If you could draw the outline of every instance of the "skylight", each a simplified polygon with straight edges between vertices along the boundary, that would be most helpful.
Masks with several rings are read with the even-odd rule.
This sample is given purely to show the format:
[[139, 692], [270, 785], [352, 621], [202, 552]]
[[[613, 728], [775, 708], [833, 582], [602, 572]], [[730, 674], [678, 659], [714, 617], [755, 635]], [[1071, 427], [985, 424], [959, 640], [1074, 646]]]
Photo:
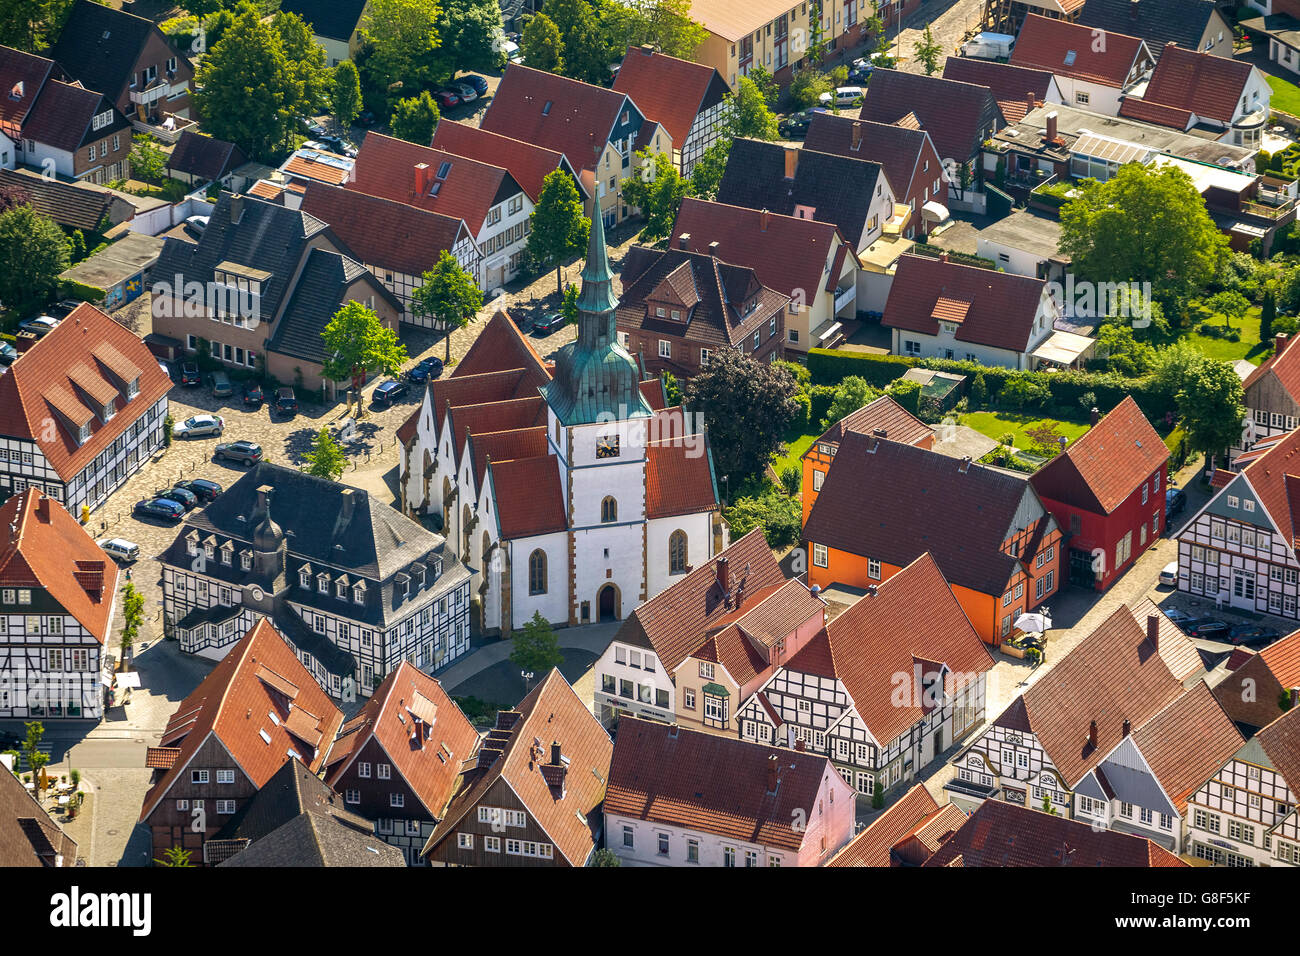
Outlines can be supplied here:
[[1071, 66], [1074, 64], [1076, 57], [1076, 51], [1071, 50], [1067, 52], [1064, 61], [1064, 65]]
[[546, 101], [543, 108], [542, 113], [544, 115], [549, 115], [552, 105], [552, 101]]

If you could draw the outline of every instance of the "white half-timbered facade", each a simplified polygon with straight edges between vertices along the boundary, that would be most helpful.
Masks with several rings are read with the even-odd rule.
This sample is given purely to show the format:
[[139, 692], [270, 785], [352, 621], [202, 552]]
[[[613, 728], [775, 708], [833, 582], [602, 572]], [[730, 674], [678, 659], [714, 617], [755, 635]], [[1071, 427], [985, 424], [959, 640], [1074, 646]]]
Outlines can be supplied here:
[[1243, 401], [1245, 416], [1240, 440], [1229, 449], [1229, 466], [1239, 471], [1248, 461], [1237, 462], [1242, 454], [1258, 447], [1261, 442], [1283, 435], [1295, 429], [1300, 421], [1300, 351], [1287, 350], [1291, 340], [1287, 335], [1279, 333], [1274, 338], [1274, 356], [1251, 372], [1243, 382]]

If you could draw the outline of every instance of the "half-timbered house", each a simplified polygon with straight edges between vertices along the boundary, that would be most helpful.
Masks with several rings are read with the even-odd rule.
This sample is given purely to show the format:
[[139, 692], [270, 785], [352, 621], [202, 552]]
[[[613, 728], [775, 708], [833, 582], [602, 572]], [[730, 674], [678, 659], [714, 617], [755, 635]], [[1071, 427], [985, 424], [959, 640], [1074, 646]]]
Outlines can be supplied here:
[[1239, 462], [1239, 456], [1255, 447], [1260, 442], [1283, 435], [1295, 429], [1300, 422], [1300, 350], [1288, 350], [1290, 340], [1287, 335], [1280, 333], [1274, 337], [1274, 355], [1251, 372], [1243, 382], [1243, 402], [1246, 412], [1241, 438], [1229, 450], [1229, 466], [1239, 470], [1247, 462]]

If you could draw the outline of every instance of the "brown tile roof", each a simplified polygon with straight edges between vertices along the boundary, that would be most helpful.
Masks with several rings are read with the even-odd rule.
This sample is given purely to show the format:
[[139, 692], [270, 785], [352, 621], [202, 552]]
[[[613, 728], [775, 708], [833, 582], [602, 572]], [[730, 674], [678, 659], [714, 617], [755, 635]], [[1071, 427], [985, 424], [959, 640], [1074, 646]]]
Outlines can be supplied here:
[[[796, 820], [814, 821], [817, 815], [817, 796], [824, 782], [837, 774], [826, 757], [663, 724], [631, 716], [620, 721], [605, 802], [605, 812], [657, 824], [684, 827], [723, 837], [797, 852], [803, 846], [807, 828], [796, 825]], [[769, 789], [772, 764], [776, 767], [776, 790]]]
[[916, 784], [831, 859], [827, 865], [831, 867], [887, 867], [895, 865], [891, 858], [891, 850], [926, 818], [940, 807], [923, 784]]
[[[436, 427], [441, 427], [448, 408], [471, 409], [482, 405], [509, 402], [528, 402], [539, 397], [536, 388], [547, 380], [539, 374], [519, 367], [511, 370], [487, 372], [463, 376], [454, 376], [434, 381], [429, 387]], [[490, 428], [479, 427], [480, 431], [502, 430], [508, 427], [527, 427], [538, 423], [528, 419], [512, 426], [502, 423]], [[458, 437], [459, 447], [463, 447], [464, 428]]]
[[1110, 514], [1165, 464], [1169, 456], [1168, 449], [1143, 414], [1131, 396], [1125, 396], [1117, 406], [1031, 477], [1030, 481], [1040, 496], [1085, 509], [1098, 514]]
[[[876, 162], [882, 166], [898, 201], [903, 201], [908, 194], [929, 134], [922, 129], [872, 121], [849, 115], [817, 113], [813, 117], [804, 140], [805, 149]], [[855, 129], [860, 135], [857, 150], [853, 148]], [[931, 169], [936, 175], [941, 174], [941, 170]]]
[[[928, 550], [949, 583], [1000, 596], [1020, 562], [1001, 550], [1013, 528], [1022, 500], [1034, 494], [1027, 481], [971, 462], [962, 473], [963, 462], [928, 450], [846, 431], [804, 528], [803, 540], [904, 567]], [[867, 487], [892, 505], [885, 511], [862, 508], [861, 488]]]
[[1243, 382], [1243, 389], [1250, 388], [1271, 374], [1291, 398], [1300, 402], [1300, 349], [1292, 349], [1288, 347], [1293, 342], [1288, 338], [1283, 340], [1283, 349], [1254, 369]]
[[1230, 124], [1254, 68], [1249, 62], [1187, 49], [1171, 44], [1162, 50], [1143, 96], [1147, 101], [1193, 112], [1198, 116]]
[[1287, 688], [1300, 686], [1300, 629], [1277, 641], [1260, 651], [1259, 655], [1270, 671], [1282, 687]]
[[1128, 96], [1121, 101], [1118, 115], [1122, 117], [1164, 126], [1181, 131], [1187, 130], [1193, 124], [1193, 116], [1191, 111], [1150, 101], [1141, 97]]
[[[745, 593], [750, 594], [784, 582], [784, 576], [760, 529], [755, 529], [639, 607], [627, 618], [614, 639], [624, 642], [651, 646], [668, 672], [673, 673], [685, 657], [700, 646], [708, 631], [737, 610], [734, 599], [738, 586], [743, 583]], [[718, 560], [727, 558], [729, 589], [726, 593], [717, 580]]]
[[[941, 160], [950, 159], [965, 162], [979, 152], [983, 141], [1006, 122], [991, 90], [987, 86], [887, 69], [878, 69], [873, 72], [860, 113], [860, 119], [881, 123], [907, 125], [901, 122], [911, 115], [913, 128], [922, 128], [929, 133]], [[894, 189], [902, 191], [905, 185], [897, 184]]]
[[352, 256], [380, 271], [391, 270], [419, 277], [436, 263], [442, 251], [451, 251], [457, 242], [470, 234], [462, 220], [399, 202], [319, 182], [310, 182], [304, 192], [301, 208], [330, 226]]
[[905, 254], [900, 257], [881, 321], [883, 326], [930, 335], [938, 335], [940, 314], [935, 311], [942, 300], [970, 303], [961, 315], [947, 320], [959, 322], [954, 338], [958, 341], [1021, 352], [1027, 348], [1046, 283], [1036, 278], [995, 271], [919, 255]]
[[471, 125], [444, 119], [437, 124], [431, 145], [434, 149], [505, 168], [534, 203], [538, 200], [545, 177], [557, 169], [562, 169], [575, 176], [575, 183], [581, 192], [585, 192], [585, 188], [562, 152], [550, 149]]
[[512, 539], [568, 530], [568, 526], [559, 466], [554, 456], [548, 455], [494, 463], [489, 466], [498, 525], [503, 538]]
[[918, 445], [934, 436], [930, 427], [910, 413], [889, 396], [884, 395], [848, 415], [834, 424], [818, 438], [816, 442], [838, 443], [845, 432], [855, 432], [870, 436], [882, 432], [880, 436], [903, 444]]
[[431, 817], [438, 818], [446, 807], [462, 764], [471, 756], [478, 742], [478, 733], [437, 679], [430, 677], [405, 660], [387, 676], [360, 712], [343, 726], [324, 772], [325, 781], [335, 788], [367, 742], [374, 739], [392, 761], [396, 773], [409, 786]]
[[76, 519], [59, 503], [32, 487], [11, 497], [0, 508], [0, 583], [7, 587], [44, 589], [55, 603], [78, 621], [90, 636], [102, 644], [108, 638], [119, 576], [118, 566], [95, 542]]
[[1020, 122], [1028, 111], [1028, 96], [1032, 93], [1038, 105], [1044, 104], [1055, 81], [1051, 70], [1038, 69], [964, 56], [949, 56], [944, 63], [943, 78], [986, 86], [991, 90], [1007, 122], [1011, 124]]
[[[884, 746], [921, 719], [928, 710], [920, 692], [910, 696], [903, 706], [897, 699], [897, 674], [913, 674], [916, 661], [946, 665], [950, 675], [984, 674], [995, 664], [930, 554], [923, 554], [878, 587], [874, 595], [868, 593], [826, 626], [835, 672], [872, 736]], [[948, 679], [946, 689], [950, 694], [962, 691]], [[923, 668], [921, 678], [923, 685], [932, 671]]]
[[1011, 65], [1038, 69], [1115, 88], [1124, 88], [1138, 59], [1143, 56], [1150, 63], [1152, 58], [1141, 39], [1114, 32], [1105, 32], [1103, 45], [1096, 42], [1096, 32], [1093, 28], [1031, 13], [1026, 16], [1019, 33], [1011, 58]]
[[1194, 641], [1160, 610], [1150, 598], [1144, 598], [1131, 606], [1135, 618], [1141, 626], [1148, 627], [1151, 616], [1157, 619], [1159, 652], [1166, 665], [1177, 680], [1183, 683], [1206, 668]]
[[[1123, 721], [1128, 719], [1131, 728], [1138, 728], [1183, 693], [1183, 688], [1146, 637], [1146, 631], [1128, 607], [1121, 606], [1022, 694], [1022, 701], [1031, 729], [1049, 758], [1071, 788], [1123, 739]], [[1091, 721], [1097, 723], [1097, 745], [1087, 744]]]
[[148, 747], [146, 753], [145, 768], [170, 770], [182, 752], [177, 748], [153, 747]]
[[697, 513], [718, 508], [718, 498], [707, 443], [703, 434], [687, 437], [670, 437], [646, 443], [646, 516], [650, 519]]
[[448, 427], [455, 445], [457, 462], [461, 459], [468, 435], [535, 427], [546, 423], [546, 405], [540, 394], [516, 399], [478, 404], [448, 406]]
[[628, 99], [623, 93], [512, 63], [508, 67], [481, 122], [484, 129], [563, 153], [573, 168], [579, 171], [594, 167]]
[[1211, 777], [1245, 742], [1232, 720], [1223, 710], [1206, 683], [1202, 680], [1176, 700], [1133, 732], [1133, 739], [1155, 778], [1181, 814], [1186, 811], [1188, 798]]
[[[474, 808], [496, 779], [503, 779], [556, 848], [557, 856], [573, 866], [583, 866], [596, 847], [595, 835], [603, 824], [600, 811], [609, 775], [613, 746], [611, 739], [556, 668], [551, 670], [515, 708], [518, 717], [508, 731], [497, 734], [502, 754], [487, 768], [467, 770], [460, 779], [444, 818], [435, 829], [424, 849], [425, 853], [452, 835], [463, 816]], [[562, 797], [557, 797], [542, 772], [549, 763], [552, 742], [558, 742], [568, 762]]]
[[[1300, 429], [1285, 434], [1261, 456], [1253, 460], [1241, 472], [1282, 535], [1294, 548], [1300, 540]], [[0, 380], [0, 391], [4, 381]], [[1227, 488], [1219, 490], [1221, 495]]]
[[690, 7], [690, 17], [713, 33], [731, 42], [735, 42], [749, 33], [757, 32], [765, 25], [791, 10], [796, 5], [790, 0], [692, 0]]
[[[295, 750], [313, 773], [319, 773], [344, 716], [297, 658], [291, 646], [266, 618], [262, 617], [176, 709], [164, 731], [159, 745], [181, 750], [171, 767], [157, 775], [145, 797], [140, 821], [144, 823], [208, 737], [214, 734], [256, 788], [263, 786]], [[302, 739], [303, 733], [320, 741], [315, 749]], [[288, 720], [292, 717], [295, 731], [291, 732]]]
[[245, 164], [248, 160], [242, 150], [234, 144], [197, 133], [187, 128], [181, 134], [166, 164], [166, 168], [208, 180], [218, 180], [236, 168]]
[[[65, 483], [77, 475], [168, 392], [173, 383], [138, 337], [94, 306], [83, 304], [33, 345], [0, 379], [0, 434], [35, 441], [51, 466]], [[87, 407], [69, 377], [69, 365], [84, 365], [90, 372], [87, 382], [95, 380], [119, 393], [114, 402], [117, 413], [105, 423]], [[127, 383], [117, 382], [93, 355], [106, 343], [140, 369], [139, 394], [128, 403], [125, 398]], [[63, 421], [54, 429], [44, 427], [54, 409], [80, 423], [90, 421], [91, 437], [78, 447], [75, 434]]]
[[75, 866], [78, 849], [76, 842], [66, 834], [27, 790], [15, 774], [0, 765], [0, 867], [52, 867], [59, 863], [63, 866]]
[[545, 363], [528, 338], [523, 335], [507, 313], [497, 309], [464, 357], [457, 363], [450, 377], [457, 378], [482, 373], [513, 369], [526, 369], [538, 379], [538, 386], [551, 378]]
[[710, 66], [677, 58], [655, 51], [632, 45], [627, 50], [612, 88], [629, 96], [648, 120], [661, 124], [678, 150], [682, 148], [699, 113], [720, 100], [726, 86], [717, 70]]
[[276, 183], [269, 180], [259, 180], [247, 189], [247, 194], [274, 202], [280, 202], [285, 188], [284, 184]]
[[792, 578], [781, 585], [774, 585], [770, 591], [736, 618], [735, 625], [752, 640], [768, 649], [785, 640], [799, 628], [811, 619], [820, 617], [824, 623], [826, 606], [804, 583]]
[[1293, 708], [1257, 732], [1255, 739], [1273, 765], [1290, 787], [1295, 788], [1294, 781], [1300, 780], [1300, 708]]
[[52, 60], [5, 46], [0, 46], [0, 129], [15, 139], [37, 100], [44, 84], [50, 76], [61, 77], [63, 73]]
[[[369, 133], [359, 151], [351, 179], [346, 184], [346, 188], [413, 206], [464, 221], [475, 237], [483, 227], [491, 207], [521, 192], [521, 188], [505, 168], [376, 133]], [[430, 186], [418, 192], [416, 167], [426, 163]], [[446, 176], [439, 175], [446, 166]]]
[[1187, 865], [1178, 858], [1150, 840], [1107, 829], [1095, 829], [1088, 824], [995, 800], [985, 800], [958, 830], [925, 862], [924, 866], [1003, 867], [1176, 867]]

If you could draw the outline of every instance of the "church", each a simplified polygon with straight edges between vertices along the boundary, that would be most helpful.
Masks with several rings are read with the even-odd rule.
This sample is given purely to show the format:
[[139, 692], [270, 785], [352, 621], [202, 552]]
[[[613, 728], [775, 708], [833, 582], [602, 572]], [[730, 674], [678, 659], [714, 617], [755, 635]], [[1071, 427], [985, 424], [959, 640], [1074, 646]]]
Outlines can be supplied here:
[[420, 406], [397, 432], [402, 449], [399, 477], [401, 508], [441, 529], [448, 546], [472, 573], [472, 593], [479, 625], [485, 633], [509, 633], [538, 613], [555, 626], [617, 620], [725, 548], [728, 543], [708, 441], [701, 422], [681, 407], [667, 407], [664, 385], [620, 345], [616, 328], [617, 299], [600, 216], [593, 217], [578, 306], [578, 340], [562, 348], [552, 364], [544, 361], [507, 315], [497, 311], [450, 377], [430, 382]]

